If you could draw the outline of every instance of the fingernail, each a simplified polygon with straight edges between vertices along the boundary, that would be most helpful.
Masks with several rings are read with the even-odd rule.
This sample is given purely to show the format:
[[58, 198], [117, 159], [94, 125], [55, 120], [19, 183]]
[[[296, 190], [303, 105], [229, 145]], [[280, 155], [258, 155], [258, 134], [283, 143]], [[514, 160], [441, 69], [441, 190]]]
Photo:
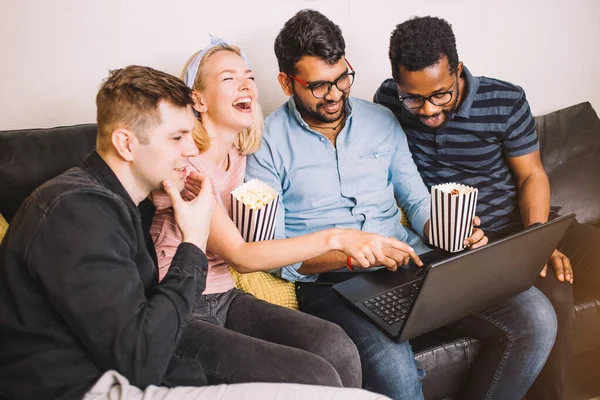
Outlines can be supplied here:
[[408, 247], [410, 252], [414, 252], [414, 249], [412, 247]]
[[163, 183], [164, 187], [166, 188], [170, 188], [172, 185], [170, 181], [169, 180], [165, 180]]
[[564, 274], [560, 274], [559, 276], [559, 280], [562, 281], [564, 281]]

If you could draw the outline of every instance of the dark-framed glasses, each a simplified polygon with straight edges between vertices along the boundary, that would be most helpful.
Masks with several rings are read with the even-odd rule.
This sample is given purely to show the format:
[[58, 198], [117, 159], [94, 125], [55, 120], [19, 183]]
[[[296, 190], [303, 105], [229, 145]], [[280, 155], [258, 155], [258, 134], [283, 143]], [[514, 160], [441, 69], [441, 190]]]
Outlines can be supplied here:
[[339, 76], [336, 80], [331, 82], [325, 81], [320, 81], [308, 83], [292, 75], [288, 74], [287, 75], [299, 83], [304, 87], [310, 90], [313, 96], [318, 99], [324, 98], [330, 93], [334, 84], [340, 91], [344, 92], [348, 91], [352, 85], [354, 81], [355, 72], [347, 59], [344, 59], [351, 70]]
[[[428, 101], [432, 104], [436, 106], [444, 106], [451, 102], [455, 91], [455, 88], [450, 90], [441, 92], [437, 92], [427, 97], [417, 95], [401, 96], [399, 93], [399, 99], [402, 103], [405, 108], [410, 109], [419, 109], [423, 107], [426, 101]], [[456, 84], [457, 80], [452, 84], [452, 88]]]

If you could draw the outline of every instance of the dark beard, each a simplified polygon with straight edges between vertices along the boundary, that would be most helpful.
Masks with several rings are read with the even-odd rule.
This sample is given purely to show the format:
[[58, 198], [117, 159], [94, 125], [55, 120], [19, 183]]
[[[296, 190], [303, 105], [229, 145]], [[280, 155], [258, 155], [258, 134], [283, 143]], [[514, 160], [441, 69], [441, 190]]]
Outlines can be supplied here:
[[340, 100], [342, 103], [340, 108], [342, 112], [341, 112], [339, 117], [335, 118], [329, 118], [325, 116], [318, 112], [319, 107], [331, 103], [330, 101], [318, 102], [316, 110], [312, 110], [305, 106], [299, 98], [298, 98], [294, 92], [293, 96], [295, 103], [296, 107], [302, 116], [308, 116], [320, 122], [325, 123], [331, 123], [338, 122], [340, 119], [345, 117], [345, 111], [346, 103], [348, 96], [346, 93]]

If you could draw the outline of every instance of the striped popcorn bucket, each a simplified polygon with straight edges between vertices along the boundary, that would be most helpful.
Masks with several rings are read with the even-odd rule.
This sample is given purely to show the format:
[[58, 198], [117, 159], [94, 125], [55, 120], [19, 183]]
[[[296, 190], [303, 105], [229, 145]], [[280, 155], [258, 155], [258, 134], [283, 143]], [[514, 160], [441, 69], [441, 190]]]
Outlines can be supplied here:
[[457, 252], [464, 249], [463, 241], [472, 234], [473, 228], [473, 220], [476, 208], [478, 191], [476, 188], [454, 183], [447, 183], [431, 187], [431, 219], [429, 231], [429, 243], [434, 246], [438, 247], [450, 252]]
[[265, 183], [255, 179], [253, 179], [241, 185], [232, 191], [231, 195], [232, 207], [232, 219], [246, 242], [249, 242], [273, 239], [275, 234], [275, 223], [279, 199], [277, 192]]

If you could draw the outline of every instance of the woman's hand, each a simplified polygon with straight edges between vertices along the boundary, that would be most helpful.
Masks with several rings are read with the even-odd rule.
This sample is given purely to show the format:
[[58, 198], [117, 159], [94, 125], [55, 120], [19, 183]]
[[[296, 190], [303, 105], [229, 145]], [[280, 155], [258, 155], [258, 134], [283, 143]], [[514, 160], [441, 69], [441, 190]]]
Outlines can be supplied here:
[[352, 229], [335, 229], [330, 239], [333, 249], [341, 251], [353, 259], [352, 265], [361, 268], [368, 268], [376, 266], [384, 266], [391, 271], [395, 271], [399, 265], [406, 265], [411, 258], [418, 266], [422, 266], [422, 262], [412, 247], [392, 237], [387, 238], [379, 235]]

